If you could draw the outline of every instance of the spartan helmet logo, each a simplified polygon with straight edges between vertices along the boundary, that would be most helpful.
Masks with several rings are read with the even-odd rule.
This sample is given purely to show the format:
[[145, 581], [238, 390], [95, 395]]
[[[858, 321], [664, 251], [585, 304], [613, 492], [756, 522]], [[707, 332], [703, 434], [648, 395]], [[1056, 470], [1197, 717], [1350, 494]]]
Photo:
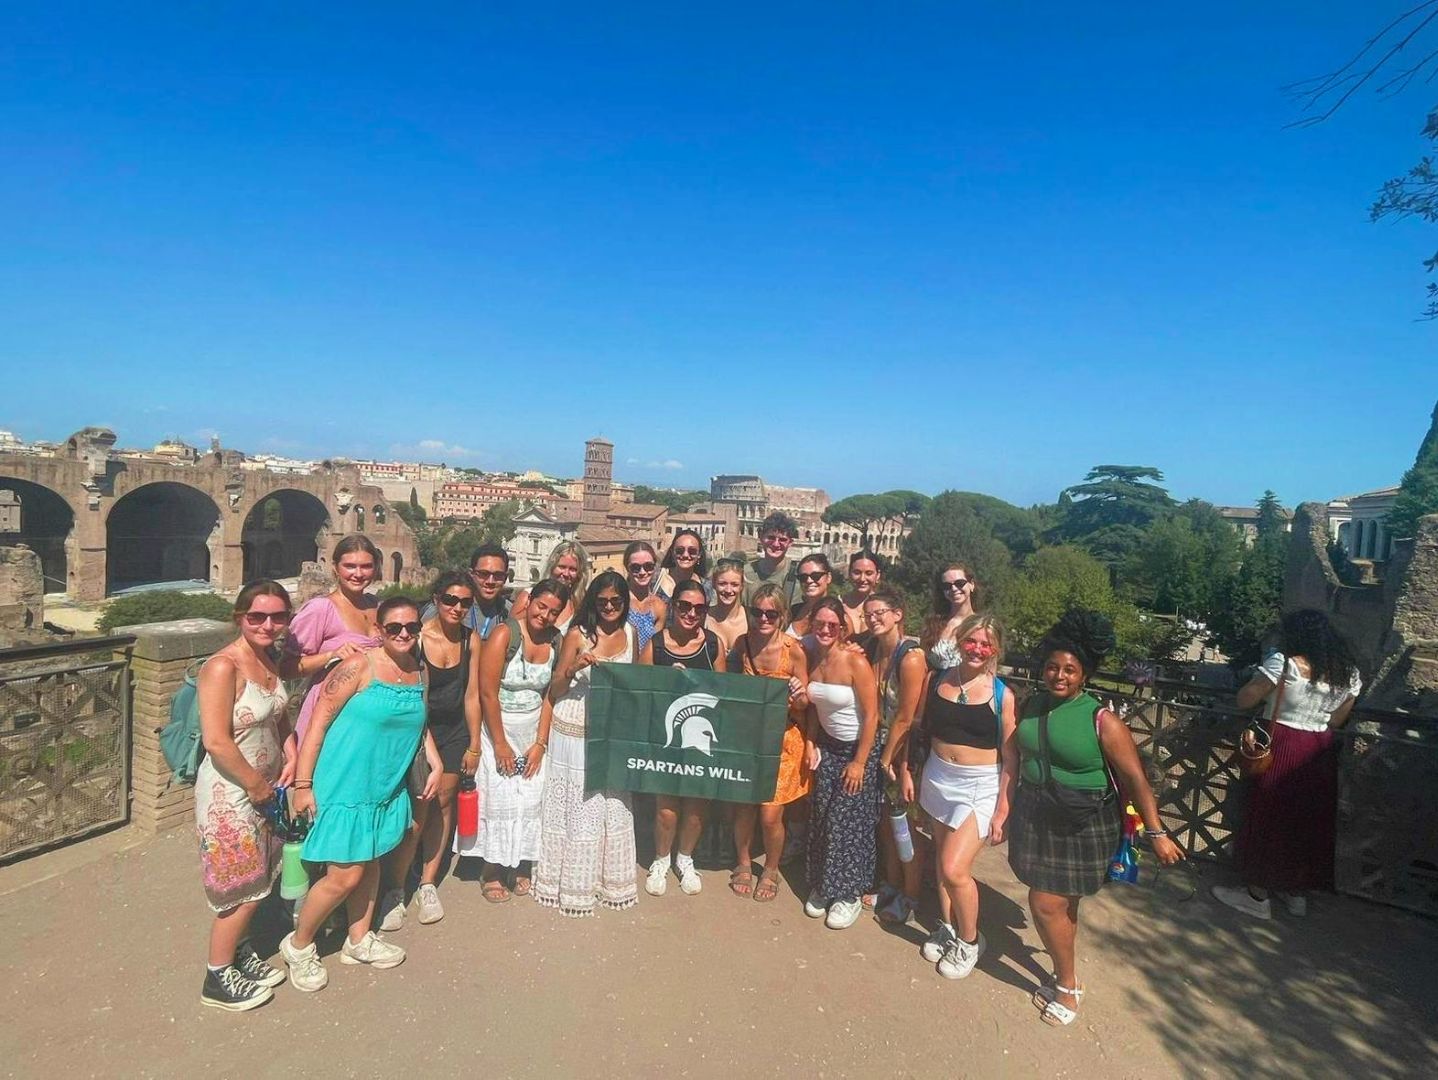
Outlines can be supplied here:
[[682, 749], [696, 749], [707, 756], [711, 756], [711, 747], [718, 741], [710, 719], [704, 714], [704, 710], [716, 707], [719, 699], [712, 695], [701, 693], [691, 693], [678, 698], [669, 707], [664, 718], [667, 737], [666, 748], [677, 746]]

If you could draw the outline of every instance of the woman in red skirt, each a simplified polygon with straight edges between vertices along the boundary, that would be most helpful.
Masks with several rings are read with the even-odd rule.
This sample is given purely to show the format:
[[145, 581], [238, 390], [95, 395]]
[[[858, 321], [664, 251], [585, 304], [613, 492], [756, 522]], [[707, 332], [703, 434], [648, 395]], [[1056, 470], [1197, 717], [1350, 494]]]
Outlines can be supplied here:
[[1264, 716], [1272, 738], [1272, 764], [1251, 784], [1247, 814], [1236, 839], [1241, 885], [1212, 887], [1214, 897], [1228, 906], [1261, 919], [1271, 919], [1270, 892], [1278, 896], [1292, 916], [1306, 915], [1306, 890], [1332, 888], [1336, 826], [1338, 740], [1334, 731], [1345, 723], [1362, 685], [1349, 648], [1321, 611], [1300, 609], [1282, 619], [1279, 651], [1269, 655], [1237, 696], [1237, 705], [1244, 710], [1265, 701]]

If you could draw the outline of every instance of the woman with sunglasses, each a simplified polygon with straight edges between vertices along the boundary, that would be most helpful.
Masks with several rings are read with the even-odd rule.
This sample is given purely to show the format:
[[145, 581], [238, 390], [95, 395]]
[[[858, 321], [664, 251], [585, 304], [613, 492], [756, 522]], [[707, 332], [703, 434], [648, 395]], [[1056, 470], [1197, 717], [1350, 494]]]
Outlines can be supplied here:
[[[939, 924], [922, 946], [922, 955], [945, 979], [960, 979], [970, 974], [986, 945], [978, 929], [979, 893], [972, 867], [983, 846], [1001, 844], [1017, 774], [1014, 698], [996, 674], [1002, 659], [1003, 630], [994, 618], [977, 613], [961, 622], [955, 632], [962, 663], [932, 675], [925, 694], [920, 721], [931, 743], [917, 799], [932, 823], [939, 885]], [[912, 798], [914, 783], [906, 763], [901, 764], [901, 789]]]
[[963, 563], [950, 563], [939, 571], [934, 580], [931, 609], [920, 636], [920, 644], [926, 651], [930, 667], [938, 672], [958, 665], [962, 659], [954, 633], [960, 623], [974, 613], [974, 596], [976, 587], [971, 570]]
[[[592, 563], [587, 551], [578, 541], [561, 541], [552, 551], [547, 560], [542, 580], [553, 580], [565, 585], [569, 591], [570, 599], [558, 614], [555, 623], [555, 628], [560, 638], [569, 629], [578, 606], [583, 598], [590, 575]], [[517, 620], [521, 618], [530, 598], [531, 590], [521, 590], [515, 598], [509, 616]]]
[[300, 750], [291, 805], [295, 815], [310, 813], [314, 819], [301, 852], [306, 862], [328, 863], [324, 876], [312, 885], [299, 913], [296, 929], [281, 942], [280, 951], [290, 970], [290, 980], [298, 990], [319, 991], [328, 982], [313, 939], [326, 918], [343, 903], [347, 908], [348, 932], [341, 950], [341, 962], [389, 969], [403, 962], [406, 953], [371, 930], [382, 858], [400, 843], [411, 823], [411, 804], [407, 782], [418, 747], [423, 744], [430, 772], [420, 799], [432, 800], [443, 771], [432, 737], [426, 732], [423, 677], [416, 645], [421, 629], [417, 603], [399, 595], [382, 601], [375, 612], [384, 637], [382, 647], [342, 661], [328, 676]]
[[797, 579], [802, 598], [792, 611], [790, 626], [787, 632], [795, 638], [803, 639], [810, 633], [810, 618], [819, 600], [827, 597], [832, 580], [832, 568], [826, 556], [821, 553], [814, 553], [803, 558], [798, 565]]
[[[659, 896], [665, 894], [671, 858], [683, 892], [692, 895], [701, 892], [702, 880], [694, 865], [693, 853], [702, 832], [709, 799], [657, 794], [654, 833], [656, 857], [649, 867], [645, 889], [650, 895]], [[709, 607], [701, 579], [691, 578], [678, 584], [670, 605], [671, 619], [651, 641], [654, 665], [722, 672], [726, 670], [726, 661], [717, 636], [704, 625]], [[678, 835], [678, 851], [674, 853], [676, 831]]]
[[210, 928], [208, 964], [201, 995], [202, 1004], [230, 1011], [244, 1011], [266, 1003], [286, 976], [261, 959], [245, 935], [259, 903], [270, 894], [280, 867], [281, 842], [261, 810], [273, 801], [276, 785], [288, 785], [295, 771], [296, 747], [285, 717], [288, 697], [271, 652], [290, 620], [291, 600], [285, 588], [267, 579], [246, 586], [236, 599], [232, 616], [239, 629], [238, 639], [209, 657], [197, 676], [201, 737], [206, 753], [196, 773], [194, 793], [204, 892], [214, 918]]
[[740, 559], [723, 558], [716, 561], [711, 580], [712, 597], [705, 626], [717, 636], [724, 656], [729, 656], [738, 640], [748, 630], [748, 621], [742, 598], [744, 584], [743, 563]]
[[631, 542], [624, 550], [623, 559], [628, 575], [629, 601], [628, 621], [636, 630], [638, 647], [642, 649], [648, 646], [650, 640], [663, 625], [666, 615], [666, 604], [653, 590], [657, 572], [657, 558], [654, 548], [647, 541]]
[[416, 898], [420, 923], [429, 925], [443, 918], [444, 911], [436, 889], [442, 858], [449, 847], [455, 818], [455, 801], [461, 776], [472, 776], [478, 766], [481, 728], [477, 670], [481, 642], [466, 621], [474, 605], [474, 585], [469, 573], [448, 571], [440, 575], [431, 588], [430, 616], [423, 621], [418, 650], [427, 674], [426, 725], [435, 744], [443, 769], [435, 800], [414, 802], [414, 823], [405, 840], [386, 861], [386, 874], [393, 887], [386, 891], [379, 906], [381, 931], [398, 931], [403, 925], [405, 911], [404, 886], [417, 844], [421, 847], [422, 870]]
[[283, 645], [280, 673], [284, 679], [308, 678], [296, 725], [296, 737], [302, 742], [324, 681], [324, 673], [334, 664], [381, 644], [376, 618], [378, 599], [366, 591], [375, 580], [380, 558], [378, 548], [363, 534], [351, 534], [339, 540], [332, 552], [331, 566], [338, 584], [330, 593], [310, 599], [296, 612]]
[[479, 688], [482, 724], [478, 782], [480, 817], [477, 834], [467, 842], [456, 836], [457, 854], [484, 859], [482, 897], [492, 903], [503, 903], [513, 895], [526, 896], [532, 889], [530, 866], [540, 855], [541, 815], [550, 719], [543, 705], [559, 651], [556, 619], [570, 604], [570, 591], [561, 581], [543, 580], [531, 589], [522, 617], [512, 618], [494, 630], [480, 651]]
[[[739, 638], [726, 665], [730, 671], [785, 680], [790, 690], [788, 720], [784, 734], [774, 799], [761, 805], [736, 804], [734, 810], [734, 836], [737, 863], [730, 876], [730, 888], [736, 895], [762, 902], [772, 902], [778, 894], [780, 865], [785, 843], [785, 807], [809, 794], [813, 783], [806, 747], [812, 749], [814, 743], [806, 738], [808, 667], [803, 646], [785, 632], [790, 611], [786, 587], [772, 582], [757, 586], [748, 605], [750, 629]], [[754, 880], [751, 854], [756, 824], [761, 828], [765, 865], [756, 885]]]
[[[895, 589], [881, 585], [870, 593], [863, 606], [869, 636], [864, 650], [877, 683], [880, 714], [881, 781], [888, 781], [884, 786], [886, 816], [911, 810], [912, 797], [904, 798], [898, 784], [896, 763], [905, 763], [908, 736], [923, 692], [928, 666], [916, 639], [904, 635], [904, 599]], [[916, 828], [909, 829], [914, 852], [908, 863], [901, 860], [891, 824], [882, 818], [878, 830], [883, 882], [876, 903], [876, 915], [886, 923], [905, 924], [918, 907], [924, 861], [922, 836]]]
[[836, 596], [817, 599], [811, 611], [811, 631], [815, 643], [808, 687], [811, 715], [817, 719], [817, 729], [807, 752], [814, 779], [808, 832], [807, 875], [810, 893], [803, 910], [811, 918], [825, 918], [829, 929], [843, 929], [852, 926], [862, 912], [861, 896], [873, 883], [876, 865], [876, 835], [880, 805], [877, 689], [873, 673], [862, 653], [840, 647], [848, 637], [848, 622], [842, 602]]
[[676, 532], [670, 545], [662, 559], [654, 588], [656, 594], [667, 605], [671, 601], [677, 584], [688, 581], [698, 581], [706, 596], [706, 602], [712, 604], [714, 600], [711, 586], [707, 578], [709, 571], [709, 559], [702, 538], [693, 530], [685, 528]]
[[631, 796], [627, 791], [588, 791], [585, 776], [585, 744], [588, 700], [593, 666], [597, 663], [650, 663], [650, 649], [638, 649], [635, 630], [627, 621], [629, 590], [624, 577], [612, 570], [598, 575], [586, 594], [572, 627], [564, 639], [544, 707], [550, 718], [550, 747], [542, 801], [540, 853], [536, 869], [534, 894], [538, 902], [567, 916], [592, 916], [597, 905], [620, 910], [636, 904], [635, 864], [637, 859]]

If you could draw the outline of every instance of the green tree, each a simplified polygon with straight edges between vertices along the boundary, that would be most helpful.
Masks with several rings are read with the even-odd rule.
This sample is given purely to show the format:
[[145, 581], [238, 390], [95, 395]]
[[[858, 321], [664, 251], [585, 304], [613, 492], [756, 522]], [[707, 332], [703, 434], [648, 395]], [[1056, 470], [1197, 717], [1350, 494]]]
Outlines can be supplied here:
[[830, 504], [821, 517], [828, 524], [845, 524], [860, 531], [863, 547], [870, 547], [873, 534], [892, 522], [897, 528], [918, 518], [930, 502], [929, 496], [910, 490], [895, 490], [877, 494], [858, 494], [845, 497]]
[[662, 505], [668, 508], [671, 513], [686, 513], [697, 503], [708, 500], [708, 492], [696, 490], [679, 490], [655, 488], [637, 483], [634, 488], [634, 502], [656, 505]]
[[1212, 640], [1236, 667], [1260, 661], [1264, 639], [1276, 624], [1281, 614], [1289, 536], [1277, 497], [1267, 490], [1259, 503], [1259, 517], [1256, 541], [1246, 551], [1237, 572], [1220, 592], [1215, 609], [1208, 622]]
[[1124, 564], [1120, 579], [1141, 606], [1149, 611], [1208, 620], [1219, 604], [1223, 592], [1240, 564], [1242, 552], [1241, 536], [1209, 503], [1192, 499], [1177, 508], [1171, 516], [1157, 520], [1144, 531], [1138, 547]]
[[413, 498], [408, 502], [392, 503], [391, 507], [404, 522], [413, 530], [417, 530], [425, 526], [428, 519], [426, 511]]
[[1386, 524], [1389, 534], [1398, 537], [1410, 537], [1415, 535], [1419, 518], [1425, 515], [1438, 513], [1438, 405], [1435, 405], [1429, 430], [1419, 448], [1413, 465], [1404, 475], [1392, 509], [1387, 516]]
[[1057, 524], [1056, 506], [1038, 505], [1023, 509], [991, 495], [971, 492], [958, 492], [958, 496], [967, 503], [977, 516], [987, 524], [995, 537], [1006, 545], [1015, 558], [1020, 559], [1037, 550], [1041, 544], [1043, 535]]
[[1141, 543], [1143, 530], [1172, 509], [1174, 501], [1159, 483], [1164, 474], [1154, 466], [1096, 465], [1087, 474], [1084, 481], [1061, 492], [1059, 502], [1059, 523], [1055, 531], [1057, 540], [1079, 544], [1111, 568], [1123, 562]]
[[919, 516], [909, 536], [905, 538], [894, 573], [898, 582], [910, 595], [910, 619], [920, 618], [929, 608], [933, 580], [943, 566], [951, 562], [961, 562], [971, 567], [979, 585], [980, 606], [992, 605], [1001, 597], [1012, 573], [1013, 560], [1009, 551], [959, 492], [947, 491], [933, 498]]
[[107, 632], [119, 627], [187, 618], [205, 618], [229, 622], [232, 616], [232, 603], [214, 594], [187, 593], [176, 590], [160, 590], [136, 593], [116, 598], [107, 604], [98, 622], [98, 629]]
[[1067, 609], [1075, 606], [1099, 610], [1113, 621], [1119, 645], [1110, 663], [1147, 655], [1150, 633], [1133, 604], [1115, 592], [1108, 567], [1083, 549], [1072, 545], [1058, 545], [1040, 549], [1028, 557], [1010, 581], [997, 610], [1009, 633], [1011, 650], [1016, 653], [1033, 652], [1042, 636]]

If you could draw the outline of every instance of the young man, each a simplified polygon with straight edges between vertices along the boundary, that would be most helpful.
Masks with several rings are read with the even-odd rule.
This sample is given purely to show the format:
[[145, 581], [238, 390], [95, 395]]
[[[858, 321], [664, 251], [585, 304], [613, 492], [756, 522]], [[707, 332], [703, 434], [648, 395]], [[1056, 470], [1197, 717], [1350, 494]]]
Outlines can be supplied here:
[[787, 558], [787, 552], [798, 534], [798, 524], [790, 517], [778, 510], [767, 516], [760, 525], [759, 534], [760, 558], [745, 565], [744, 574], [743, 602], [747, 606], [753, 594], [760, 586], [772, 582], [784, 588], [791, 606], [800, 600], [801, 594], [797, 577], [797, 566]]
[[878, 555], [866, 549], [861, 549], [850, 556], [848, 567], [850, 591], [842, 597], [851, 635], [857, 636], [867, 631], [863, 610], [864, 603], [881, 583], [882, 569]]
[[[502, 591], [508, 579], [509, 555], [499, 544], [487, 543], [474, 550], [470, 560], [470, 576], [474, 586], [475, 603], [466, 614], [464, 622], [469, 628], [478, 632], [482, 641], [487, 640], [492, 630], [509, 616], [509, 604]], [[420, 615], [423, 620], [431, 619], [435, 613], [434, 602], [429, 601]]]

